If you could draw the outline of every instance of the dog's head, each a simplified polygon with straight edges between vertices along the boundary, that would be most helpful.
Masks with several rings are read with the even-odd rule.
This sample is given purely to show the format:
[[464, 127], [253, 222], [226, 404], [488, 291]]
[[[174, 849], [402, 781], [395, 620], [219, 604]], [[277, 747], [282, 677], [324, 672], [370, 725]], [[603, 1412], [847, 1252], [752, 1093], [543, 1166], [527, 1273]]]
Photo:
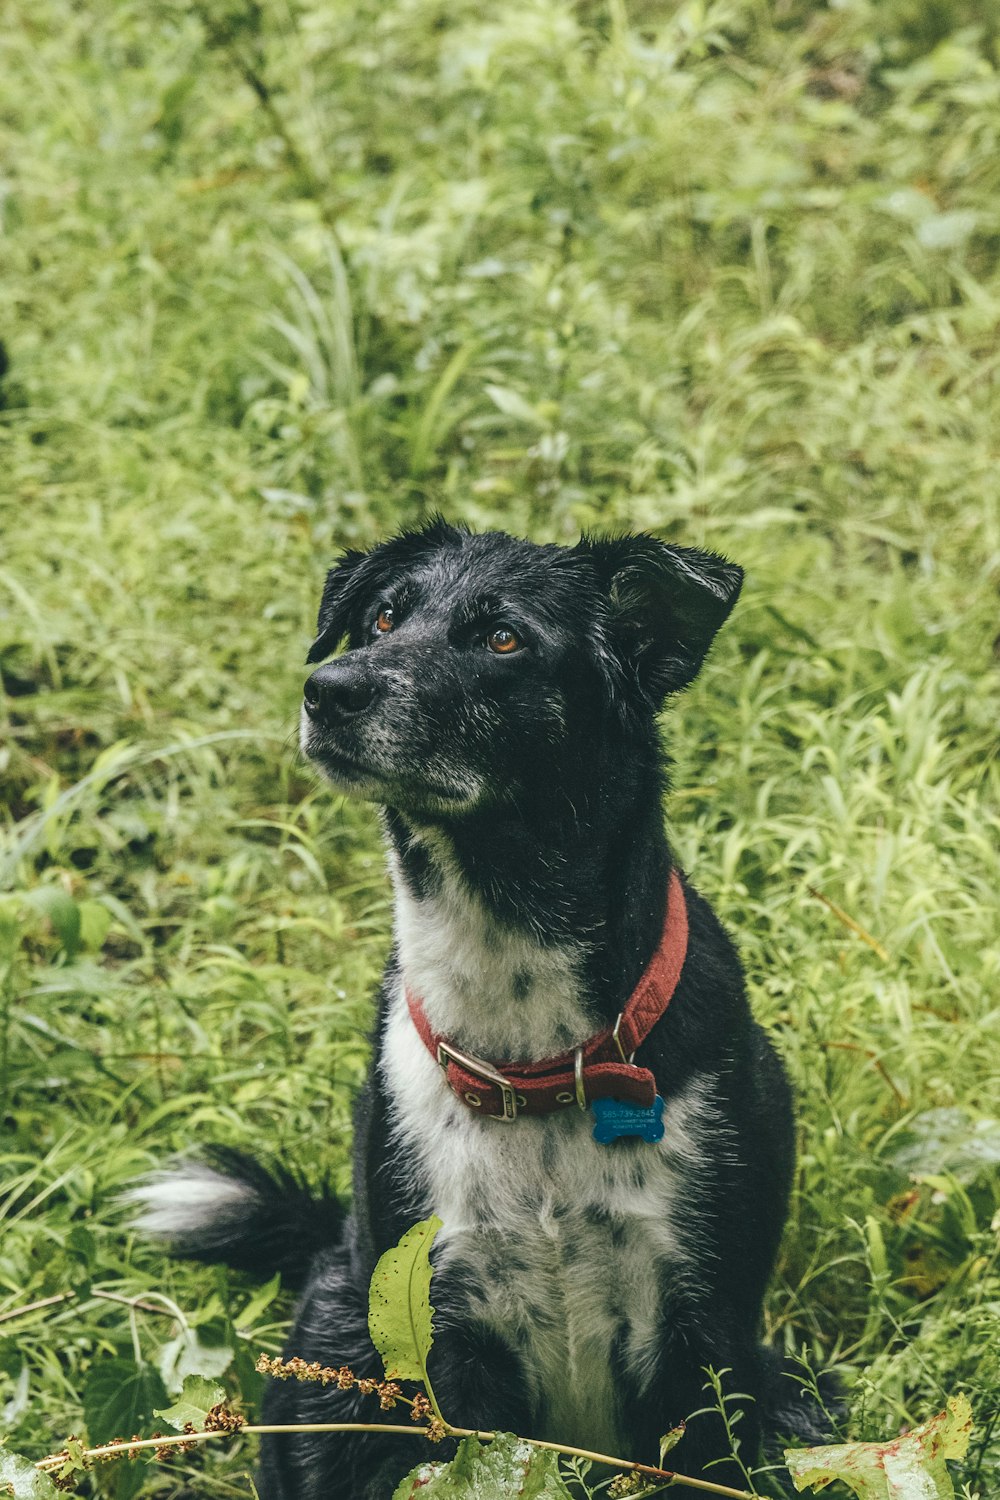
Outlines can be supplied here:
[[413, 813], [458, 813], [516, 797], [528, 786], [550, 785], [599, 746], [627, 754], [629, 736], [646, 747], [665, 697], [690, 683], [740, 591], [742, 571], [715, 554], [669, 545], [645, 535], [583, 540], [573, 547], [537, 545], [499, 533], [473, 534], [436, 520], [421, 531], [407, 532], [367, 552], [349, 551], [327, 574], [310, 664], [331, 655], [346, 637], [346, 652], [316, 669], [305, 685], [301, 734], [303, 750], [341, 790]]

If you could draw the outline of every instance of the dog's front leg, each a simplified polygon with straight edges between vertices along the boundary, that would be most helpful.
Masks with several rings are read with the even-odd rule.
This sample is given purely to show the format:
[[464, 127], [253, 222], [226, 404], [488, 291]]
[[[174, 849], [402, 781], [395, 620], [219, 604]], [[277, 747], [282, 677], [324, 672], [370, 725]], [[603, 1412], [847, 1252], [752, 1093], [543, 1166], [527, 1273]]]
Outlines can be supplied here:
[[429, 1373], [443, 1416], [455, 1425], [481, 1431], [506, 1431], [530, 1435], [532, 1416], [523, 1367], [517, 1354], [498, 1334], [475, 1320], [441, 1314], [439, 1308], [434, 1344], [429, 1361]]
[[[719, 1376], [731, 1434], [739, 1443], [739, 1460], [749, 1468], [757, 1462], [761, 1436], [760, 1400], [762, 1384], [756, 1345], [739, 1348], [717, 1332], [710, 1339], [680, 1325], [671, 1328], [662, 1343], [656, 1376], [640, 1392], [635, 1371], [623, 1370], [620, 1384], [631, 1440], [628, 1456], [658, 1464], [659, 1443], [663, 1435], [684, 1424], [684, 1435], [664, 1463], [693, 1478], [708, 1479], [741, 1489], [747, 1487], [743, 1469], [733, 1455], [732, 1441], [708, 1375], [710, 1369]], [[696, 1493], [685, 1486], [678, 1488], [678, 1494]]]
[[[422, 1436], [369, 1433], [321, 1433], [308, 1431], [263, 1437], [258, 1491], [262, 1500], [387, 1500], [402, 1477], [412, 1468], [436, 1453]], [[353, 1272], [347, 1247], [328, 1253], [316, 1266], [303, 1295], [285, 1354], [322, 1365], [347, 1366], [355, 1376], [380, 1379], [383, 1366], [369, 1336], [367, 1281]], [[264, 1424], [407, 1423], [408, 1408], [403, 1405], [382, 1413], [377, 1398], [360, 1393], [355, 1384], [344, 1389], [311, 1381], [271, 1380], [264, 1396], [263, 1419]]]

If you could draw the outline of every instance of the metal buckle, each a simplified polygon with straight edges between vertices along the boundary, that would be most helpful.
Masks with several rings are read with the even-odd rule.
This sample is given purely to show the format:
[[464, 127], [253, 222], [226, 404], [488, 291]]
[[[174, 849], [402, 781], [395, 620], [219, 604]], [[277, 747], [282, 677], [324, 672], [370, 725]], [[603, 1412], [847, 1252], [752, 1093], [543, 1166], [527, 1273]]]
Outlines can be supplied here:
[[575, 1099], [580, 1109], [585, 1112], [588, 1108], [584, 1075], [583, 1046], [575, 1048], [574, 1071]]
[[635, 1051], [630, 1055], [626, 1057], [619, 1033], [619, 1029], [624, 1017], [624, 1012], [618, 1014], [618, 1016], [615, 1022], [611, 1038], [617, 1047], [623, 1063], [630, 1066], [634, 1064]]
[[503, 1113], [497, 1118], [509, 1123], [517, 1119], [518, 1113], [517, 1095], [508, 1080], [488, 1062], [460, 1051], [444, 1041], [439, 1041], [437, 1048], [437, 1062], [447, 1074], [448, 1061], [452, 1061], [472, 1074], [497, 1087], [501, 1093]]

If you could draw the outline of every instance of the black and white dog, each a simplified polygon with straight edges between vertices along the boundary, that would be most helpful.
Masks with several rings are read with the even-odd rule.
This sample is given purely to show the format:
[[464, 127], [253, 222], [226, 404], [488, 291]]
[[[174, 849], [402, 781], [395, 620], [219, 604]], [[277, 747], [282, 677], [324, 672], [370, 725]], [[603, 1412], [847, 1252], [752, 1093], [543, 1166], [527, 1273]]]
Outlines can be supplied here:
[[[446, 1416], [466, 1427], [508, 1430], [656, 1463], [660, 1435], [690, 1419], [672, 1460], [683, 1473], [743, 1487], [719, 1414], [704, 1409], [707, 1367], [741, 1398], [741, 1458], [751, 1464], [775, 1415], [775, 1357], [759, 1343], [762, 1300], [782, 1230], [793, 1164], [792, 1100], [781, 1064], [749, 1010], [738, 956], [711, 909], [676, 868], [662, 828], [663, 759], [656, 718], [667, 696], [689, 684], [740, 592], [742, 571], [717, 555], [637, 536], [544, 547], [498, 533], [476, 535], [438, 521], [365, 552], [348, 552], [327, 576], [310, 663], [347, 650], [312, 673], [305, 686], [301, 744], [336, 787], [381, 805], [396, 899], [395, 944], [381, 991], [369, 1080], [355, 1112], [354, 1204], [348, 1216], [331, 1198], [313, 1200], [289, 1177], [227, 1152], [168, 1171], [144, 1187], [145, 1225], [179, 1252], [304, 1281], [288, 1354], [381, 1376], [367, 1330], [368, 1283], [378, 1256], [432, 1211], [444, 1222], [435, 1248], [433, 1386]], [[262, 1500], [386, 1499], [407, 1469], [430, 1455], [424, 1439], [300, 1435], [264, 1440]], [[372, 1399], [317, 1385], [273, 1382], [264, 1407], [268, 1423], [374, 1420]]]

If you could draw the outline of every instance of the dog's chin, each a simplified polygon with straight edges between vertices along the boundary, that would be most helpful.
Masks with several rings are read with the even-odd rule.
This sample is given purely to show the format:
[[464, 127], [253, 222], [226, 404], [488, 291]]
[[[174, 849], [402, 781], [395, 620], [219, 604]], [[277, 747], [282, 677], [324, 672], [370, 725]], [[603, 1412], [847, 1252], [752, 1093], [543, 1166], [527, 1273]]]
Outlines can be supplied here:
[[303, 751], [321, 774], [337, 791], [357, 799], [395, 808], [414, 815], [459, 815], [471, 812], [481, 805], [484, 799], [482, 783], [475, 777], [440, 779], [430, 772], [415, 773], [411, 769], [402, 774], [382, 765], [374, 765], [327, 743], [319, 745], [310, 742], [303, 736]]

